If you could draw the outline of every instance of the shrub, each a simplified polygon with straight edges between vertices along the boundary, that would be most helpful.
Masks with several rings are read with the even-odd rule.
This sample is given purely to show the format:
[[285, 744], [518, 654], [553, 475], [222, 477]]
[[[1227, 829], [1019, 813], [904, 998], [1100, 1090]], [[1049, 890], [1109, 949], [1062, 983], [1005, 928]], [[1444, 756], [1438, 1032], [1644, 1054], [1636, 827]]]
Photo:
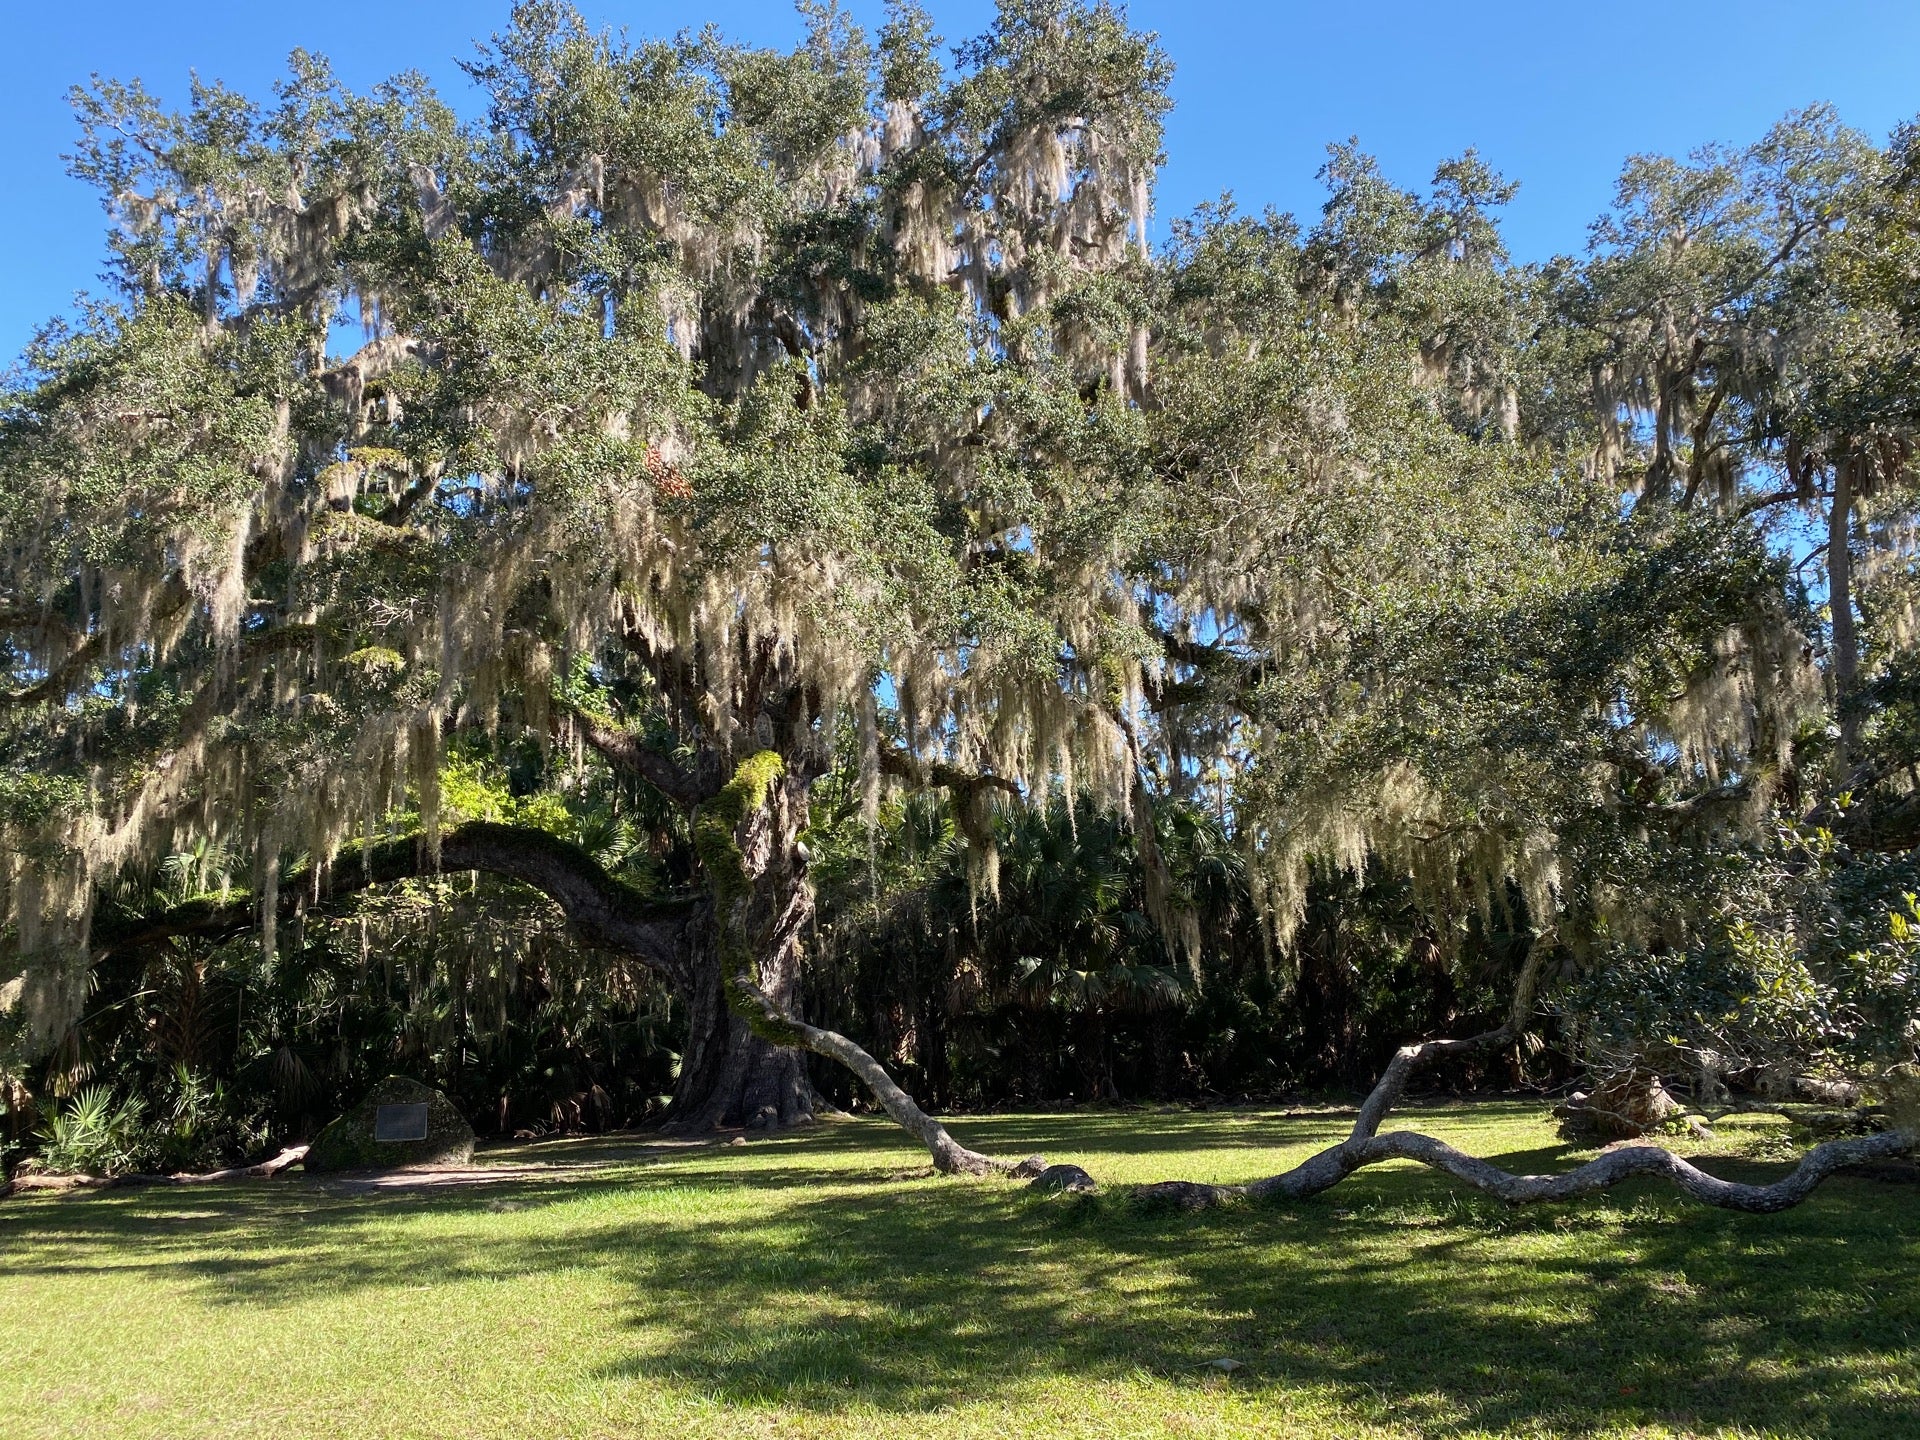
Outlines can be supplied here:
[[137, 1097], [129, 1096], [116, 1105], [107, 1086], [88, 1086], [72, 1098], [64, 1109], [52, 1114], [38, 1135], [43, 1145], [35, 1167], [50, 1173], [108, 1176], [137, 1171], [149, 1148], [143, 1121], [143, 1105]]

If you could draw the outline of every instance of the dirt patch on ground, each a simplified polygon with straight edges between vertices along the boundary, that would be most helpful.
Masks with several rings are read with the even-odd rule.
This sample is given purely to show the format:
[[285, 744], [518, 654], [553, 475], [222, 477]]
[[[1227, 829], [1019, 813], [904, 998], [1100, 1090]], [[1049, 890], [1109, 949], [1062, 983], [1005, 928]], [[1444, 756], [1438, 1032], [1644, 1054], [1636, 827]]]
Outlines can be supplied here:
[[489, 1186], [565, 1182], [588, 1179], [614, 1169], [655, 1162], [697, 1150], [733, 1144], [734, 1136], [725, 1133], [700, 1139], [648, 1138], [603, 1135], [517, 1144], [479, 1153], [471, 1162], [308, 1175], [296, 1168], [273, 1177], [235, 1176], [210, 1180], [203, 1177], [130, 1176], [104, 1179], [89, 1177], [20, 1176], [10, 1185], [0, 1183], [0, 1199], [10, 1193], [67, 1193], [141, 1185], [204, 1184], [295, 1184], [327, 1194], [348, 1196], [394, 1192], [452, 1190]]
[[548, 1142], [536, 1148], [547, 1153], [528, 1158], [528, 1147], [517, 1146], [493, 1160], [483, 1154], [464, 1165], [427, 1165], [380, 1171], [341, 1172], [312, 1177], [310, 1182], [329, 1193], [348, 1194], [419, 1190], [459, 1189], [491, 1185], [562, 1182], [589, 1178], [616, 1168], [654, 1162], [727, 1143], [725, 1137], [696, 1140], [662, 1140], [616, 1143], [603, 1136], [569, 1146], [568, 1142]]

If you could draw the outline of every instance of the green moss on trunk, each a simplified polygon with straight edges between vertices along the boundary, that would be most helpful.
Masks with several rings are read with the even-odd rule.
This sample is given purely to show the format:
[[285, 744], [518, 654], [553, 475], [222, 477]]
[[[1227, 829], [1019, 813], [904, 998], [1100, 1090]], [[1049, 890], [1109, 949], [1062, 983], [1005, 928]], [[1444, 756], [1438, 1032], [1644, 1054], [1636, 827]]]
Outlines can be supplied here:
[[744, 1019], [756, 1035], [777, 1046], [798, 1046], [801, 1037], [793, 1027], [769, 1016], [743, 989], [741, 981], [751, 973], [753, 956], [739, 911], [752, 886], [737, 833], [747, 819], [766, 806], [773, 786], [784, 776], [784, 763], [778, 754], [767, 749], [750, 756], [739, 765], [729, 783], [700, 809], [693, 826], [693, 837], [715, 897], [720, 926], [720, 953], [723, 990], [729, 1008]]
[[693, 839], [724, 917], [727, 907], [745, 895], [750, 885], [736, 831], [746, 818], [766, 805], [770, 789], [784, 775], [784, 763], [774, 751], [761, 751], [741, 762], [728, 784], [701, 807], [693, 825]]

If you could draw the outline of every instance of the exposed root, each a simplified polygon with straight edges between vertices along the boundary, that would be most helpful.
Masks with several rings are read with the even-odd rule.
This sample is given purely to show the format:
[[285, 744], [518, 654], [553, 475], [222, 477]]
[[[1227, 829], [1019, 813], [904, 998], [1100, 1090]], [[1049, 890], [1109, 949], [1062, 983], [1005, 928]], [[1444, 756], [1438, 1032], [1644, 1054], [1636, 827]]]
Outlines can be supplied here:
[[1062, 1193], [1090, 1193], [1098, 1187], [1092, 1176], [1080, 1166], [1069, 1164], [1059, 1164], [1046, 1167], [1031, 1179], [1029, 1188], [1040, 1191]]
[[186, 1185], [251, 1178], [272, 1178], [304, 1160], [309, 1147], [300, 1145], [286, 1148], [270, 1159], [259, 1163], [200, 1173], [181, 1172], [169, 1174], [133, 1173], [102, 1177], [75, 1175], [20, 1174], [0, 1187], [0, 1199], [17, 1192], [120, 1188], [142, 1186]]

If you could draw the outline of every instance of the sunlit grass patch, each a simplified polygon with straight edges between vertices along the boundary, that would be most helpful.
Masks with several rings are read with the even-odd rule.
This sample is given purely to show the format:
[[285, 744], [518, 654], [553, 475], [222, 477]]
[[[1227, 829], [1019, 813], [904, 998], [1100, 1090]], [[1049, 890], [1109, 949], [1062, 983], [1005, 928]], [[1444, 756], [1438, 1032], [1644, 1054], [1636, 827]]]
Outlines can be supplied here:
[[[976, 1118], [955, 1122], [964, 1142], [1002, 1154], [1044, 1153], [1083, 1164], [1111, 1188], [1092, 1199], [1037, 1196], [1005, 1183], [892, 1178], [917, 1168], [912, 1145], [881, 1121], [846, 1122], [750, 1145], [651, 1150], [619, 1137], [492, 1152], [518, 1179], [465, 1190], [370, 1194], [305, 1180], [0, 1203], [0, 1435], [82, 1435], [768, 1435], [1881, 1436], [1920, 1435], [1920, 1200], [1910, 1188], [1840, 1178], [1785, 1216], [1726, 1215], [1638, 1184], [1578, 1205], [1512, 1211], [1414, 1166], [1381, 1166], [1304, 1205], [1243, 1205], [1199, 1215], [1144, 1212], [1114, 1187], [1160, 1179], [1245, 1180], [1283, 1168], [1341, 1132], [1334, 1112], [1150, 1112]], [[1524, 1169], [1576, 1164], [1535, 1106], [1416, 1107], [1397, 1118]], [[1759, 1174], [1772, 1166], [1735, 1154], [1708, 1163]]]

